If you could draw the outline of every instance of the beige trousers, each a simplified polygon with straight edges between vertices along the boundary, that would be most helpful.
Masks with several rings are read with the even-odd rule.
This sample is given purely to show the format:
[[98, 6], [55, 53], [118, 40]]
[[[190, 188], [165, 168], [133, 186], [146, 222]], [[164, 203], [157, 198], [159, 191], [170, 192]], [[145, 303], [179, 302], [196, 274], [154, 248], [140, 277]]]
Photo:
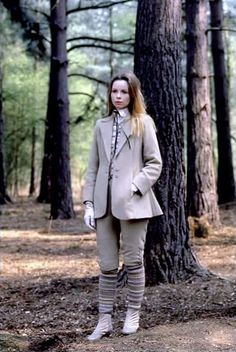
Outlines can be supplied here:
[[131, 267], [138, 267], [143, 265], [143, 258], [146, 236], [148, 220], [146, 219], [124, 220], [120, 220], [114, 217], [109, 209], [106, 216], [96, 220], [96, 232], [98, 255], [100, 270], [103, 272], [113, 271], [119, 267], [119, 259], [120, 251], [123, 256], [124, 264]]

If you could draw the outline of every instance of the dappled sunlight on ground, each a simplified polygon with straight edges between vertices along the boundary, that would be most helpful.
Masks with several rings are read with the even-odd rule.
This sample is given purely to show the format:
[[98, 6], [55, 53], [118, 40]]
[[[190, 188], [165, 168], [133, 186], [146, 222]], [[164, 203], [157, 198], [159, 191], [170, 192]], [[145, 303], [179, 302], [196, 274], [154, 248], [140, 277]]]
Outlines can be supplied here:
[[[76, 202], [76, 218], [71, 220], [49, 220], [49, 205], [38, 204], [27, 198], [21, 198], [14, 204], [9, 204], [1, 207], [1, 239], [0, 243], [1, 259], [0, 268], [1, 272], [0, 285], [0, 349], [8, 343], [12, 346], [17, 346], [14, 351], [31, 352], [35, 351], [66, 352], [87, 352], [91, 351], [114, 352], [211, 352], [219, 351], [232, 352], [236, 350], [234, 335], [236, 324], [236, 267], [235, 263], [236, 243], [235, 207], [221, 208], [222, 227], [211, 231], [208, 238], [191, 238], [191, 242], [201, 264], [220, 276], [206, 281], [194, 281], [173, 285], [167, 284], [146, 288], [142, 310], [140, 331], [133, 336], [123, 337], [120, 333], [125, 313], [125, 288], [118, 290], [114, 314], [114, 332], [111, 338], [105, 338], [95, 344], [88, 343], [85, 338], [97, 322], [97, 277], [99, 272], [96, 257], [96, 236], [86, 228], [83, 222], [83, 213], [81, 204]], [[9, 352], [13, 349], [4, 349], [3, 352]]]
[[72, 235], [68, 234], [43, 233], [32, 231], [17, 231], [3, 230], [1, 233], [1, 247], [2, 269], [5, 278], [12, 279], [34, 279], [43, 280], [45, 276], [64, 277], [84, 277], [98, 274], [98, 267], [96, 259], [95, 238], [95, 234]]
[[220, 229], [212, 231], [207, 238], [193, 238], [193, 246], [198, 256], [200, 263], [216, 274], [229, 279], [236, 280], [236, 227], [223, 225]]

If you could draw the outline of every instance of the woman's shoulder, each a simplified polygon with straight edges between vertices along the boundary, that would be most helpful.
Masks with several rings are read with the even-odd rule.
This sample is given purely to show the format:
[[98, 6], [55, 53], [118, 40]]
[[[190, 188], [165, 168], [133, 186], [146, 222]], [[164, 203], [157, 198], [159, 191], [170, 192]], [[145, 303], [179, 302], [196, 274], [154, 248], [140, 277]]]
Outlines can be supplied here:
[[152, 117], [148, 114], [143, 114], [142, 117], [143, 124], [144, 130], [143, 129], [144, 133], [144, 134], [148, 134], [152, 131], [154, 131], [156, 134], [157, 129], [156, 128], [155, 123]]
[[155, 124], [153, 119], [150, 115], [146, 114], [143, 114], [142, 117], [143, 122], [145, 126], [149, 126], [151, 125], [155, 127]]
[[110, 121], [112, 119], [112, 115], [107, 115], [105, 116], [104, 116], [100, 118], [97, 119], [96, 124], [96, 125], [100, 125], [101, 123]]
[[153, 121], [152, 117], [148, 114], [146, 113], [144, 114], [142, 114], [141, 117], [144, 121]]

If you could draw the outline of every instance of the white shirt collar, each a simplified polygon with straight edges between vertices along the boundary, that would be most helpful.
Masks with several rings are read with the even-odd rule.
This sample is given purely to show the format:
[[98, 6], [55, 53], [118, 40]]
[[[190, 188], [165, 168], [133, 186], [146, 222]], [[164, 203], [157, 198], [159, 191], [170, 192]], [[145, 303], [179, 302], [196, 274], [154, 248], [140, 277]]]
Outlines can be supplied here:
[[120, 117], [125, 118], [129, 116], [130, 114], [128, 108], [123, 108], [125, 109], [117, 109], [118, 113], [119, 113]]

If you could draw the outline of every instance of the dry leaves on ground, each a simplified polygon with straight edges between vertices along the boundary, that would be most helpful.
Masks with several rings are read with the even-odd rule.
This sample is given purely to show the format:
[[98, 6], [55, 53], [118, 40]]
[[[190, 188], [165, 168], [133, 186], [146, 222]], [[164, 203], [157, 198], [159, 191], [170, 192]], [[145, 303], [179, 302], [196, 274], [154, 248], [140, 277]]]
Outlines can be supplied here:
[[[96, 245], [94, 233], [89, 233], [83, 224], [80, 204], [76, 206], [77, 218], [69, 221], [48, 221], [48, 205], [40, 205], [24, 199], [2, 207], [1, 224], [1, 258], [0, 307], [0, 348], [0, 352], [21, 351], [55, 351], [66, 352], [89, 351], [127, 351], [162, 351], [196, 352], [207, 351], [234, 351], [235, 347], [232, 335], [236, 325], [236, 306], [235, 255], [236, 241], [235, 206], [220, 210], [224, 225], [217, 231], [213, 231], [207, 239], [192, 239], [195, 250], [202, 265], [206, 266], [216, 275], [204, 280], [194, 277], [191, 281], [174, 285], [169, 284], [146, 288], [141, 315], [141, 329], [136, 335], [124, 338], [120, 332], [123, 322], [126, 306], [125, 297], [126, 287], [118, 290], [114, 313], [114, 332], [112, 338], [104, 339], [96, 344], [89, 344], [85, 338], [95, 325], [97, 320], [97, 300], [98, 266], [96, 260]], [[212, 335], [215, 328], [225, 337], [221, 341]]]

